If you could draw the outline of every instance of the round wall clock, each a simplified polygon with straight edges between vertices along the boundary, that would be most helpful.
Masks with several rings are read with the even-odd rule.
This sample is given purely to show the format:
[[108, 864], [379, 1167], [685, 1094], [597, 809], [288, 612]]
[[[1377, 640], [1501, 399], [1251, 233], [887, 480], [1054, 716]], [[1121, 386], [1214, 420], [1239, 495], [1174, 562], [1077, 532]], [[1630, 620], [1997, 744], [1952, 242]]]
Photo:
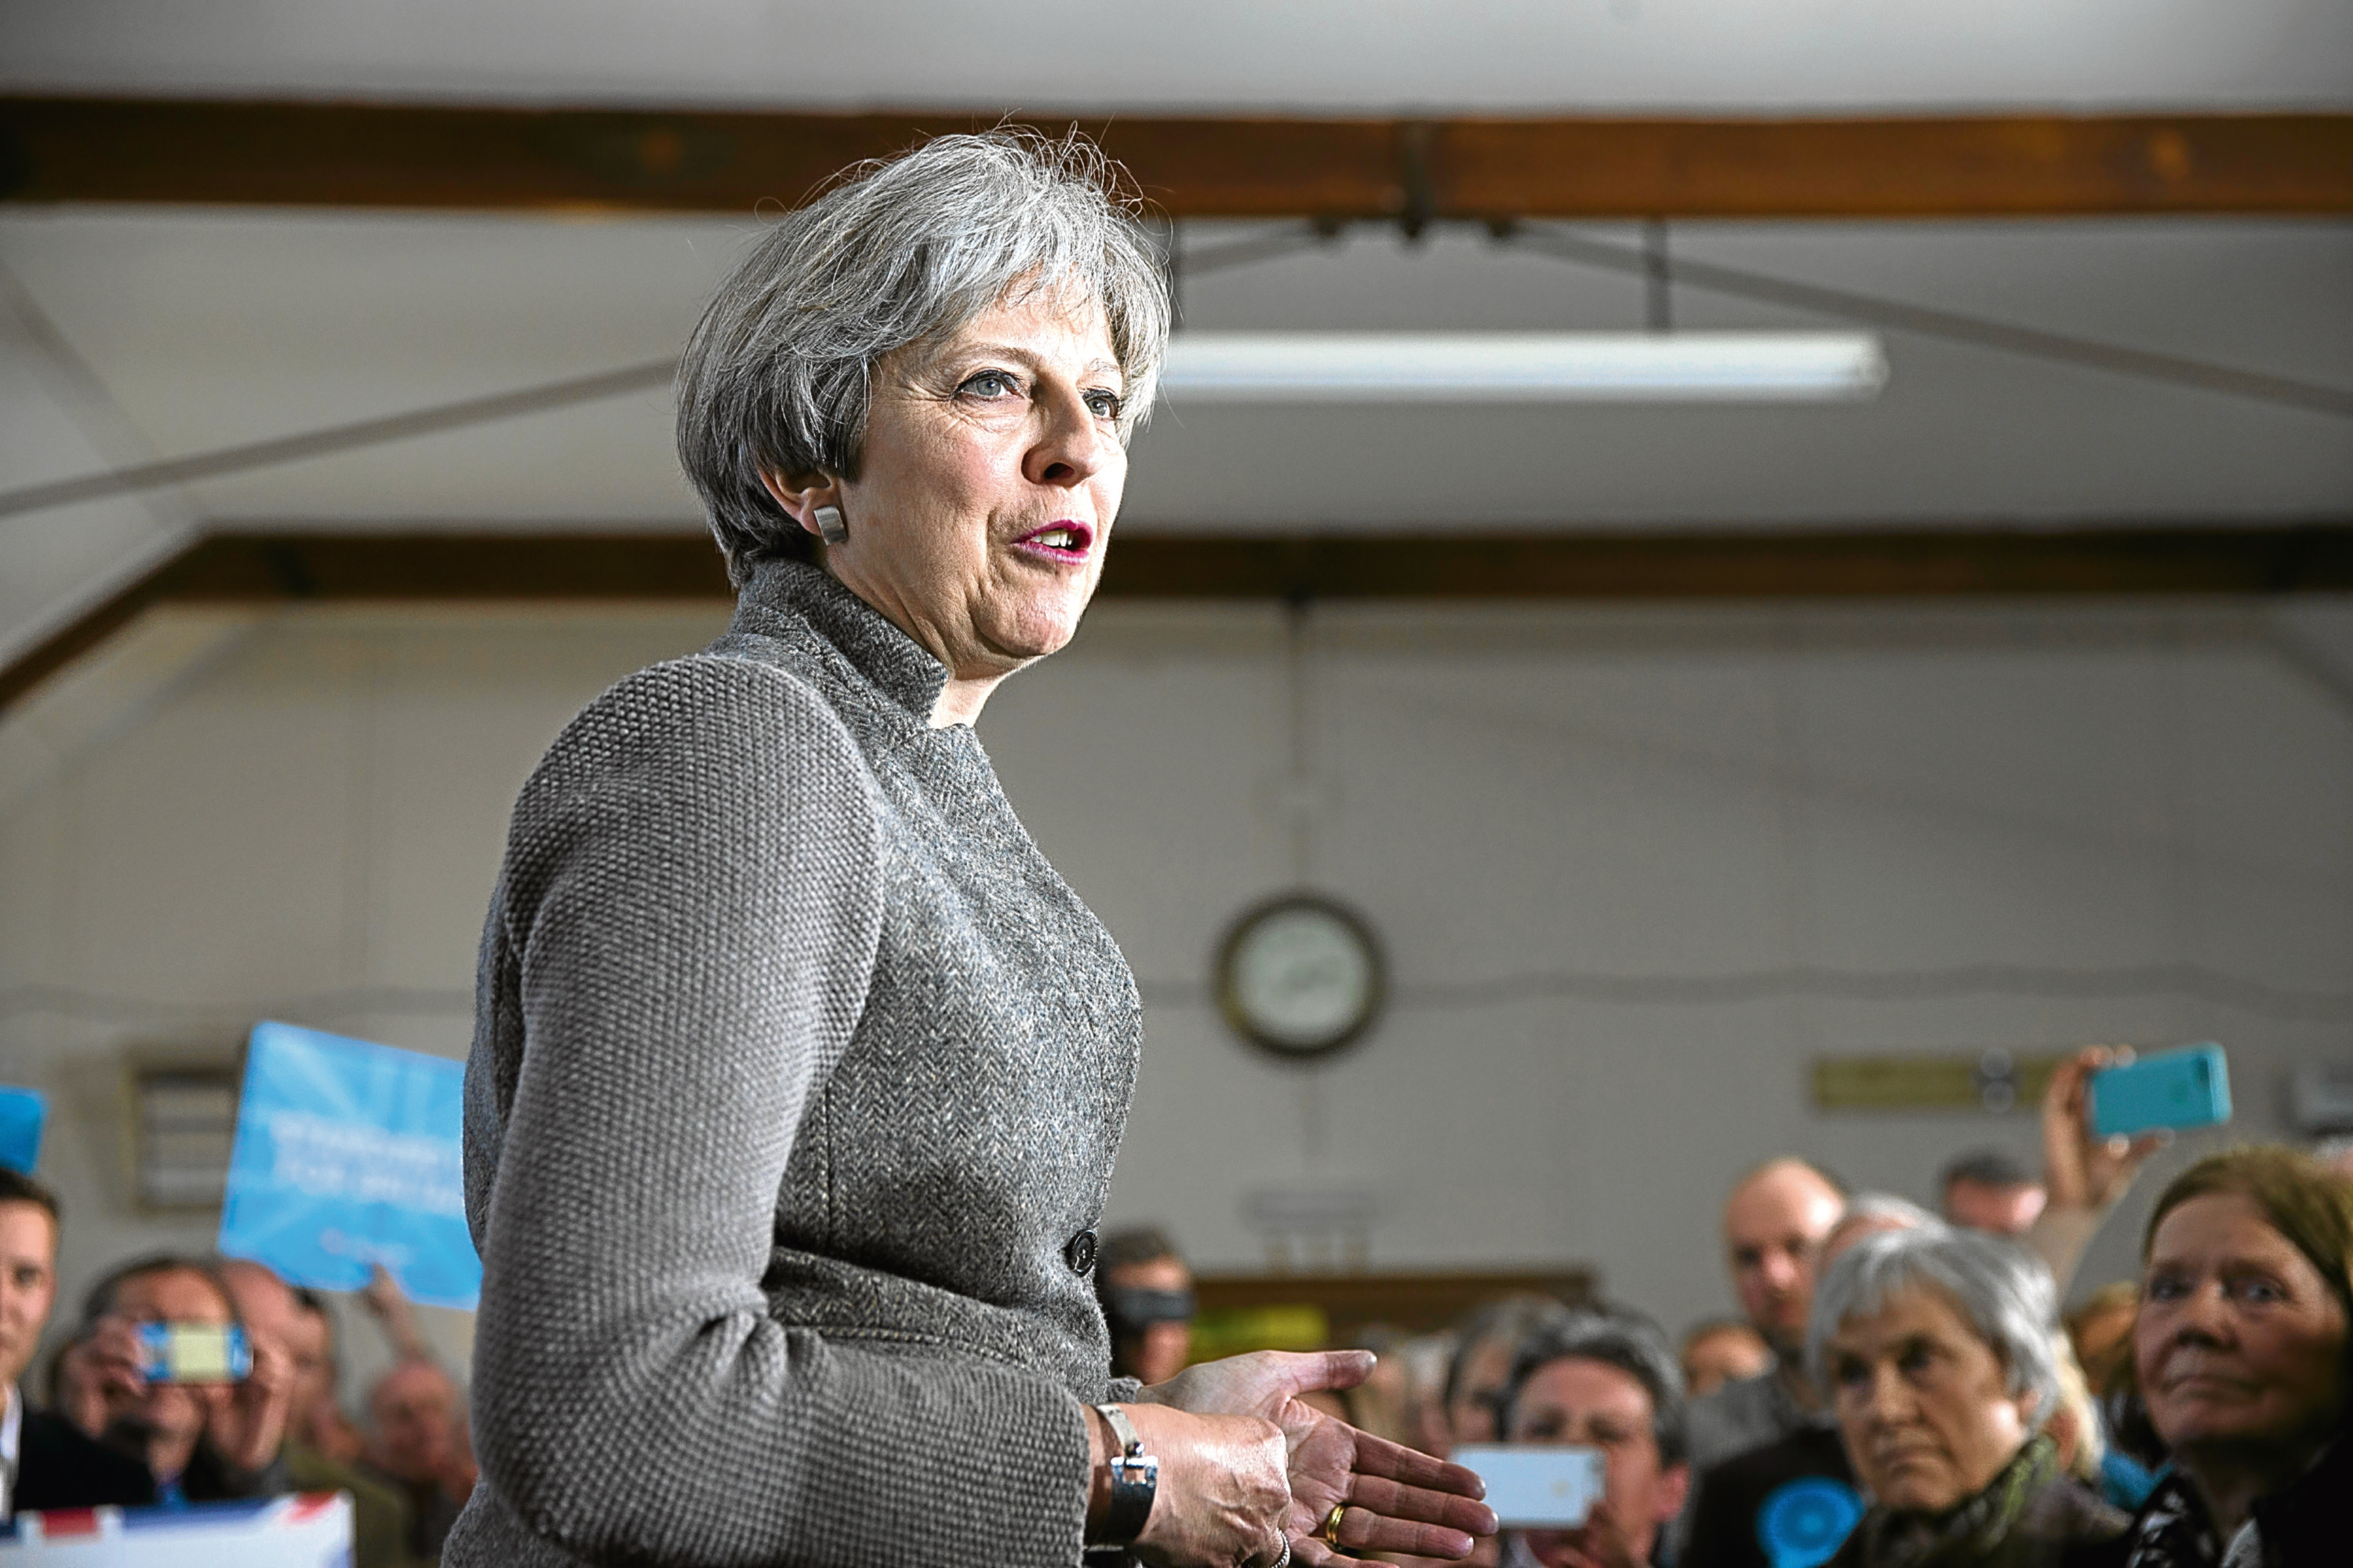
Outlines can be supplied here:
[[1386, 981], [1380, 951], [1368, 926], [1353, 912], [1328, 898], [1299, 893], [1271, 900], [1244, 912], [1228, 931], [1218, 954], [1215, 979], [1220, 1008], [1229, 1025], [1248, 1042], [1277, 1056], [1293, 1061], [1314, 1060], [1341, 1050], [1360, 1036], [1374, 1021], [1385, 998]]

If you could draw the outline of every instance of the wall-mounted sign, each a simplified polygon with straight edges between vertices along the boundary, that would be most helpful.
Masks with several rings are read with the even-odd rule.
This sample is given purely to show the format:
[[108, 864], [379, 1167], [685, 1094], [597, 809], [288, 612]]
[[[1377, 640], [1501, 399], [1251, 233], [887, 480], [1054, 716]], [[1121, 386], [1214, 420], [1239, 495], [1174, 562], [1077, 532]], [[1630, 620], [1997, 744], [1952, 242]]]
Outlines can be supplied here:
[[1873, 1054], [1817, 1058], [1812, 1071], [1812, 1098], [1817, 1108], [1840, 1111], [1974, 1110], [1999, 1113], [2038, 1107], [2054, 1069], [2073, 1053], [2019, 1054], [1999, 1046], [1965, 1055]]

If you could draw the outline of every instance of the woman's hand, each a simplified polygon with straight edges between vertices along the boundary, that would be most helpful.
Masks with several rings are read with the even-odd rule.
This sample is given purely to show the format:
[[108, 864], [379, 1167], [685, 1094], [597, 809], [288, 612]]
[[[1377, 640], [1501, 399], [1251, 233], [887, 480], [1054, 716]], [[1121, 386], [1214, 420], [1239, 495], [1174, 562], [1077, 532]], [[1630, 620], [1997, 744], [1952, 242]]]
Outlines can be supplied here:
[[[1194, 1414], [1173, 1408], [1130, 1403], [1125, 1407], [1145, 1450], [1159, 1461], [1156, 1490], [1149, 1519], [1133, 1551], [1157, 1568], [1269, 1568], [1281, 1561], [1289, 1504], [1284, 1434], [1270, 1421], [1241, 1414]], [[1102, 1421], [1090, 1412], [1091, 1425]], [[1108, 1441], [1107, 1426], [1098, 1436]]]
[[1345, 1553], [1385, 1552], [1457, 1560], [1472, 1552], [1474, 1536], [1494, 1532], [1493, 1514], [1478, 1501], [1484, 1488], [1474, 1473], [1365, 1433], [1309, 1405], [1297, 1396], [1314, 1390], [1350, 1388], [1368, 1375], [1377, 1359], [1366, 1351], [1301, 1353], [1266, 1351], [1201, 1364], [1143, 1393], [1142, 1399], [1191, 1411], [1243, 1414], [1272, 1421], [1282, 1429], [1288, 1447], [1290, 1507], [1285, 1527], [1295, 1560], [1311, 1567], [1346, 1560], [1319, 1535], [1333, 1508], [1343, 1508], [1337, 1535]]
[[2147, 1160], [2166, 1143], [2166, 1134], [2149, 1134], [2134, 1140], [2121, 1136], [2102, 1139], [2091, 1130], [2089, 1117], [2089, 1079], [2106, 1066], [2127, 1065], [2134, 1056], [2129, 1047], [2090, 1046], [2056, 1066], [2044, 1097], [2042, 1116], [2048, 1203], [2052, 1210], [2101, 1213], [2122, 1197]]

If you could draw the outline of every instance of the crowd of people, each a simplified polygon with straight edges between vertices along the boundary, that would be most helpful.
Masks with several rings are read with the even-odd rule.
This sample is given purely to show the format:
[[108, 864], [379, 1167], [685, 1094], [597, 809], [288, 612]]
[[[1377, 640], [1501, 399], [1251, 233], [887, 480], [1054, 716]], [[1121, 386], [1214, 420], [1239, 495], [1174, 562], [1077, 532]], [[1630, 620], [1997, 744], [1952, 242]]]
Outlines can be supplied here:
[[[0, 1167], [0, 1519], [22, 1510], [179, 1506], [296, 1492], [344, 1492], [353, 1499], [353, 1568], [415, 1568], [433, 1563], [475, 1479], [460, 1385], [437, 1358], [407, 1303], [382, 1272], [361, 1297], [385, 1330], [397, 1360], [367, 1391], [364, 1425], [350, 1420], [341, 1400], [335, 1317], [325, 1299], [248, 1259], [156, 1253], [114, 1266], [89, 1289], [67, 1330], [33, 1376], [55, 1304], [61, 1215], [57, 1198], [35, 1178]], [[173, 1377], [142, 1332], [155, 1324], [237, 1330], [245, 1353], [224, 1370]]]
[[[1522, 1295], [1482, 1303], [1444, 1334], [1377, 1344], [1392, 1376], [1348, 1391], [1335, 1414], [1435, 1454], [1472, 1444], [1579, 1445], [1603, 1456], [1603, 1492], [1578, 1529], [1511, 1530], [1480, 1544], [1471, 1563], [1532, 1568], [2288, 1568], [2353, 1562], [2353, 1164], [2270, 1145], [2242, 1148], [2195, 1162], [2157, 1197], [2137, 1277], [2075, 1290], [2074, 1273], [2092, 1234], [2129, 1188], [2158, 1140], [2104, 1140], [2087, 1130], [2086, 1084], [2112, 1055], [2093, 1048], [2056, 1071], [2042, 1106], [2043, 1170], [1990, 1150], [1961, 1154], [1943, 1172], [1937, 1213], [1890, 1193], [1850, 1191], [1835, 1174], [1795, 1155], [1766, 1160], [1736, 1182], [1723, 1206], [1724, 1255], [1742, 1315], [1694, 1324], [1676, 1352], [1654, 1319], [1630, 1308]], [[1146, 1230], [1108, 1236], [1099, 1282], [1119, 1371], [1151, 1382], [1183, 1361], [1192, 1281], [1166, 1237]]]
[[[2194, 1163], [2157, 1198], [2137, 1278], [2083, 1290], [2062, 1317], [2084, 1245], [2154, 1147], [2095, 1139], [2083, 1118], [2084, 1081], [2109, 1059], [2095, 1049], [2060, 1068], [2045, 1101], [2042, 1171], [1987, 1150], [1962, 1155], [1946, 1169], [1937, 1213], [1893, 1194], [1850, 1191], [1833, 1173], [1794, 1155], [1766, 1160], [1736, 1183], [1722, 1209], [1725, 1256], [1741, 1315], [1695, 1323], [1675, 1347], [1652, 1319], [1627, 1308], [1517, 1295], [1481, 1304], [1442, 1336], [1373, 1335], [1380, 1366], [1357, 1388], [1304, 1396], [1364, 1428], [1440, 1456], [1464, 1444], [1578, 1445], [1602, 1456], [1602, 1492], [1579, 1528], [1512, 1531], [1479, 1543], [1473, 1563], [1536, 1568], [2287, 1568], [2353, 1559], [2353, 1442], [2348, 1442], [2348, 1324], [2353, 1324], [2353, 1177], [2276, 1146], [2242, 1148]], [[248, 1259], [155, 1255], [127, 1261], [98, 1280], [33, 1377], [54, 1301], [60, 1211], [39, 1181], [0, 1169], [0, 1510], [174, 1505], [299, 1491], [351, 1495], [358, 1568], [431, 1563], [474, 1483], [463, 1396], [385, 1276], [362, 1295], [397, 1352], [353, 1423], [340, 1400], [335, 1316], [322, 1298]], [[1164, 1233], [1142, 1228], [1103, 1236], [1093, 1277], [1120, 1375], [1163, 1384], [1187, 1366], [1196, 1304], [1190, 1270]], [[238, 1326], [250, 1367], [222, 1383], [150, 1377], [141, 1330], [155, 1323]]]

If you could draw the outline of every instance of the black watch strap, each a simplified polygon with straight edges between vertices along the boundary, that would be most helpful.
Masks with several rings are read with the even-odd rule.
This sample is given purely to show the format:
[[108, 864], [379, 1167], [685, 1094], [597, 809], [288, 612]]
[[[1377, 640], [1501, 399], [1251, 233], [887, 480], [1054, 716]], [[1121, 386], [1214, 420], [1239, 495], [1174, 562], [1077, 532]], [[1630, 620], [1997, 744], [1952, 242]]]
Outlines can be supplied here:
[[1094, 1407], [1110, 1426], [1120, 1448], [1109, 1459], [1111, 1488], [1105, 1516], [1091, 1545], [1125, 1547], [1140, 1537], [1148, 1520], [1156, 1493], [1158, 1460], [1145, 1452], [1143, 1442], [1122, 1407], [1107, 1403]]

